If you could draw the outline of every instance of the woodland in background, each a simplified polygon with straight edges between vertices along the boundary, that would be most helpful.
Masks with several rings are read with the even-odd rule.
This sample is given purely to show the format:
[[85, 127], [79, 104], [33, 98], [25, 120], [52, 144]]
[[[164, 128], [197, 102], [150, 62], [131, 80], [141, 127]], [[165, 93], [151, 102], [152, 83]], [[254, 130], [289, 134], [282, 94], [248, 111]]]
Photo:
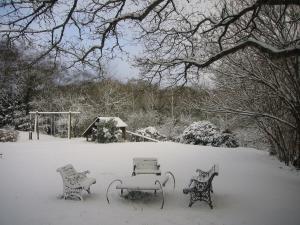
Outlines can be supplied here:
[[[53, 79], [53, 85], [45, 85], [45, 90], [38, 85], [29, 85], [30, 89], [26, 89], [26, 81], [35, 82], [31, 75], [17, 74], [15, 68], [10, 71], [17, 78], [4, 94], [6, 100], [16, 99], [3, 108], [8, 112], [2, 115], [6, 121], [15, 121], [19, 117], [10, 110], [27, 113], [29, 106], [28, 93], [36, 93], [31, 107], [45, 109], [50, 104], [49, 108], [85, 108], [88, 113], [116, 114], [128, 121], [131, 127], [136, 127], [132, 121], [141, 121], [136, 125], [140, 126], [150, 120], [152, 125], [169, 124], [169, 131], [177, 131], [173, 128], [185, 118], [192, 120], [200, 120], [208, 115], [210, 120], [219, 120], [219, 126], [234, 128], [236, 123], [239, 128], [255, 126], [262, 132], [262, 136], [270, 145], [271, 152], [288, 165], [293, 164], [300, 169], [300, 17], [300, 0], [218, 0], [210, 2], [211, 10], [207, 10], [209, 2], [200, 0], [179, 1], [175, 0], [161, 0], [147, 1], [143, 0], [91, 1], [72, 0], [68, 1], [51, 0], [47, 1], [4, 1], [0, 6], [4, 9], [1, 15], [1, 35], [7, 38], [7, 42], [20, 44], [24, 40], [30, 48], [36, 49], [35, 43], [39, 43], [39, 52], [31, 52], [15, 66], [24, 70], [23, 64], [34, 64], [34, 68], [50, 69], [48, 61], [53, 61], [58, 70], [55, 75], [61, 73], [65, 78], [67, 73], [72, 77], [74, 72], [60, 72], [61, 54], [69, 57], [68, 66], [73, 68], [80, 64], [99, 69], [106, 60], [124, 52], [122, 38], [130, 29], [135, 39], [143, 43], [143, 53], [136, 57], [135, 66], [140, 68], [142, 78], [153, 83], [170, 84], [175, 87], [167, 89], [142, 82], [129, 82], [125, 84], [109, 79], [99, 79], [91, 82], [61, 83]], [[208, 74], [212, 74], [214, 78], [214, 86], [206, 90], [198, 86], [197, 81]], [[77, 123], [80, 128], [88, 117], [81, 116]], [[178, 85], [195, 83], [197, 84], [181, 88], [174, 88]], [[5, 65], [4, 70], [5, 78], [9, 73]], [[73, 38], [69, 38], [68, 31], [72, 31]], [[34, 75], [37, 79], [41, 73]]]
[[[29, 130], [29, 111], [81, 111], [80, 115], [73, 116], [72, 129], [73, 135], [80, 136], [96, 116], [117, 116], [121, 118], [129, 125], [128, 129], [133, 131], [150, 126], [154, 126], [170, 140], [175, 140], [185, 128], [195, 121], [204, 120], [209, 120], [213, 122], [223, 130], [237, 131], [242, 146], [251, 146], [261, 148], [266, 146], [264, 137], [253, 133], [257, 132], [252, 120], [246, 117], [241, 119], [231, 114], [218, 114], [204, 111], [200, 108], [211, 101], [210, 93], [215, 93], [216, 89], [200, 85], [173, 87], [163, 88], [142, 80], [132, 80], [125, 83], [110, 78], [109, 72], [106, 71], [104, 76], [97, 76], [81, 71], [67, 72], [62, 65], [53, 66], [50, 59], [42, 61], [34, 66], [26, 65], [27, 50], [20, 51], [17, 47], [6, 45], [6, 41], [1, 41], [1, 50], [1, 88], [0, 126], [12, 126], [19, 130]], [[56, 135], [66, 136], [67, 117], [61, 116], [55, 118]], [[50, 117], [41, 116], [40, 125], [45, 133], [50, 125]], [[81, 80], [77, 77], [85, 77], [85, 80]]]

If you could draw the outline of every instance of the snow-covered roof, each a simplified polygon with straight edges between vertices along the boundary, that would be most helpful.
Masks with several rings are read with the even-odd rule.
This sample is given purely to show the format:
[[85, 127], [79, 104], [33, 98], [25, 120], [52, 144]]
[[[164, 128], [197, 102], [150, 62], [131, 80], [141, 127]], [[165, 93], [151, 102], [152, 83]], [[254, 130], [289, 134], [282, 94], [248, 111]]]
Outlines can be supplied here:
[[120, 128], [121, 127], [127, 127], [128, 125], [122, 120], [118, 117], [97, 117], [100, 121], [104, 121], [106, 122], [112, 119], [113, 120], [117, 123], [116, 126], [116, 127]]
[[90, 125], [83, 133], [82, 136], [86, 136], [90, 131], [93, 126], [94, 126], [96, 122], [101, 121], [108, 121], [112, 119], [116, 122], [116, 127], [121, 128], [129, 126], [122, 120], [118, 117], [96, 117], [95, 119]]

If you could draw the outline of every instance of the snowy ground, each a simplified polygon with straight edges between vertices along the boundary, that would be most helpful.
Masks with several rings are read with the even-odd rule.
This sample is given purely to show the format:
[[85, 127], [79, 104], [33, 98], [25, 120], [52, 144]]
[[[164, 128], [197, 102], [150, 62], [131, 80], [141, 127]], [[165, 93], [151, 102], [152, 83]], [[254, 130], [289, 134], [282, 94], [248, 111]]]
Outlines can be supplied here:
[[[86, 224], [109, 225], [127, 224], [140, 225], [194, 224], [207, 225], [219, 224], [238, 225], [246, 224], [253, 225], [276, 225], [289, 224], [294, 225], [300, 223], [300, 173], [284, 166], [264, 152], [246, 148], [232, 149], [227, 149], [187, 145], [172, 143], [130, 143], [102, 144], [88, 143], [83, 139], [74, 139], [70, 140], [42, 136], [40, 141], [28, 141], [26, 133], [21, 133], [21, 139], [16, 143], [0, 143], [0, 152], [3, 156], [0, 160], [0, 225], [58, 225], [63, 224], [82, 225]], [[160, 209], [161, 200], [159, 195], [155, 198], [142, 201], [132, 201], [120, 198], [118, 192], [112, 190], [110, 197], [111, 204], [107, 204], [105, 195], [107, 186], [113, 179], [130, 177], [132, 170], [132, 157], [158, 157], [162, 171], [170, 170], [176, 175], [176, 190], [172, 190], [171, 185], [165, 189], [165, 204], [164, 209]], [[97, 178], [97, 183], [92, 186], [92, 195], [85, 196], [85, 201], [63, 200], [57, 198], [62, 190], [62, 181], [55, 169], [68, 163], [72, 163], [77, 170], [91, 170], [90, 176]], [[192, 208], [188, 207], [188, 196], [182, 193], [182, 188], [187, 185], [196, 168], [208, 169], [214, 163], [219, 163], [220, 173], [214, 180], [214, 190], [213, 201], [215, 209], [211, 210], [206, 203], [195, 203]]]

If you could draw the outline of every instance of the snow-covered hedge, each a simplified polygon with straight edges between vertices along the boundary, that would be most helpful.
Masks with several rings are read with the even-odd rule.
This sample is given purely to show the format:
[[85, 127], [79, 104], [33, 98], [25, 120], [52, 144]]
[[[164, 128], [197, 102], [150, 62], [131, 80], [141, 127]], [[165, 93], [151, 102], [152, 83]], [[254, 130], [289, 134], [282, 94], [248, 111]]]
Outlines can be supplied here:
[[232, 148], [239, 147], [239, 144], [237, 139], [235, 135], [229, 131], [222, 131], [224, 132], [220, 133], [218, 137], [213, 141], [212, 146], [219, 147], [225, 147]]
[[0, 142], [16, 142], [17, 140], [18, 132], [12, 129], [7, 130], [5, 129], [0, 129]]
[[93, 128], [92, 141], [95, 141], [99, 143], [105, 143], [118, 142], [119, 139], [121, 135], [121, 133], [120, 129], [116, 127], [116, 122], [112, 119], [108, 121], [101, 121], [96, 124], [98, 126], [95, 128]]
[[199, 121], [193, 123], [183, 131], [183, 134], [179, 137], [179, 141], [182, 143], [198, 145], [209, 145], [217, 147], [239, 147], [238, 142], [236, 138], [231, 132], [227, 131], [225, 131], [221, 132], [215, 125], [208, 121]]
[[152, 127], [150, 126], [148, 127], [136, 130], [135, 132], [141, 135], [152, 138], [158, 140], [165, 140], [166, 138], [165, 136], [159, 133], [155, 127]]

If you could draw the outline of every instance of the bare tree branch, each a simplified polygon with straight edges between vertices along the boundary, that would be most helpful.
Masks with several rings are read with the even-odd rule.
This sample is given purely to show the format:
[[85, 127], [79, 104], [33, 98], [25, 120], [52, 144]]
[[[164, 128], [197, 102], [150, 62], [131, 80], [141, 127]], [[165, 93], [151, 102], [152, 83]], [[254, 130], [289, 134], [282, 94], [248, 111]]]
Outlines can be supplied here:
[[268, 118], [277, 121], [290, 127], [294, 129], [296, 129], [296, 126], [293, 124], [289, 123], [289, 122], [282, 119], [273, 115], [265, 113], [252, 112], [248, 111], [233, 109], [225, 108], [219, 109], [205, 108], [201, 108], [202, 111], [209, 112], [220, 113], [237, 114], [243, 116], [248, 116], [256, 118]]

